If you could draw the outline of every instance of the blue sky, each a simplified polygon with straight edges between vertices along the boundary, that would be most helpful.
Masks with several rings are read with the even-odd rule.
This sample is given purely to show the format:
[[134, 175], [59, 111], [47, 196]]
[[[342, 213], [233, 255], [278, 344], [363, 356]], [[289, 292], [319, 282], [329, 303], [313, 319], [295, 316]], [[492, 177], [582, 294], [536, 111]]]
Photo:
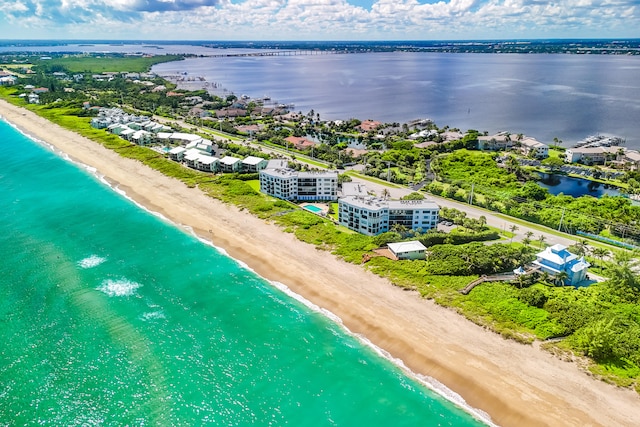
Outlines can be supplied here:
[[534, 0], [0, 0], [0, 39], [52, 39], [239, 40], [449, 40], [472, 39], [563, 38], [640, 38], [640, 0], [560, 0], [556, 1]]

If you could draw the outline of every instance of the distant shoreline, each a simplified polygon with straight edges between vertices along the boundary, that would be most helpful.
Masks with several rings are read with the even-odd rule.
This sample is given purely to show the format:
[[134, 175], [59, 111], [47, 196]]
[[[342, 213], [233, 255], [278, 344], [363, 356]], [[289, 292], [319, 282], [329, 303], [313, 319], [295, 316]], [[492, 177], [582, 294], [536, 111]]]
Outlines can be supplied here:
[[120, 46], [128, 44], [157, 49], [163, 45], [184, 45], [208, 47], [218, 49], [286, 49], [347, 51], [352, 53], [367, 52], [421, 52], [527, 54], [594, 54], [617, 55], [640, 55], [640, 38], [623, 38], [605, 39], [573, 38], [571, 39], [502, 39], [468, 40], [394, 40], [294, 41], [290, 40], [274, 41], [264, 41], [260, 40], [250, 41], [233, 40], [219, 41], [193, 40], [101, 40], [83, 39], [71, 40], [8, 40], [0, 41], [0, 46], [30, 47], [35, 46], [66, 46], [70, 45], [89, 46], [99, 45]]

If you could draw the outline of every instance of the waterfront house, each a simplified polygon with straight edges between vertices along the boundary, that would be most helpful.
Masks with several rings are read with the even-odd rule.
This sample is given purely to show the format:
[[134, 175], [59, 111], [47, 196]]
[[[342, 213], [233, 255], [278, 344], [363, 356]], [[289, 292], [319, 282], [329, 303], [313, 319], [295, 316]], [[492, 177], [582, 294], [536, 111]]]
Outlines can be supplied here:
[[138, 130], [133, 133], [130, 137], [130, 141], [138, 145], [145, 145], [150, 144], [154, 142], [154, 135], [150, 132], [143, 130]]
[[627, 168], [631, 170], [636, 170], [636, 171], [640, 169], [640, 155], [639, 151], [626, 149], [622, 151], [619, 151], [616, 160], [616, 162], [622, 165], [622, 167]]
[[569, 163], [580, 163], [589, 165], [598, 164], [604, 164], [608, 159], [615, 158], [618, 152], [625, 149], [623, 147], [615, 146], [610, 147], [604, 146], [600, 146], [596, 147], [590, 147], [570, 148], [565, 151], [565, 161]]
[[171, 160], [175, 161], [180, 162], [183, 160], [185, 152], [187, 151], [186, 148], [179, 146], [181, 147], [176, 147], [170, 150], [169, 152], [169, 156]]
[[129, 129], [126, 125], [119, 123], [113, 123], [107, 127], [107, 131], [111, 133], [119, 136], [124, 130]]
[[200, 153], [197, 163], [197, 169], [202, 171], [209, 172], [215, 172], [219, 170], [219, 161], [221, 160], [216, 157], [211, 156]]
[[520, 144], [520, 152], [525, 156], [533, 157], [539, 159], [544, 159], [548, 157], [548, 145], [538, 141], [534, 138], [529, 137], [525, 137], [517, 142]]
[[406, 242], [389, 243], [388, 248], [393, 255], [399, 260], [404, 260], [425, 259], [426, 255], [426, 248], [421, 242], [417, 241], [408, 241]]
[[580, 283], [586, 280], [587, 271], [590, 265], [585, 259], [569, 252], [566, 247], [560, 244], [557, 244], [546, 248], [535, 256], [538, 258], [534, 262], [541, 270], [554, 276], [564, 271], [567, 276], [565, 283], [572, 286], [579, 286]]
[[509, 133], [507, 132], [500, 132], [496, 134], [491, 136], [478, 136], [478, 150], [489, 150], [493, 151], [506, 150], [512, 148], [514, 144]]
[[378, 121], [371, 120], [369, 119], [370, 120], [365, 120], [360, 123], [355, 129], [361, 131], [359, 132], [367, 133], [367, 132], [376, 130], [382, 123]]
[[119, 136], [124, 139], [131, 141], [131, 139], [132, 135], [137, 131], [128, 127], [126, 128], [120, 132]]
[[220, 168], [221, 172], [240, 172], [242, 167], [242, 160], [238, 158], [229, 156], [226, 156], [219, 160]]
[[198, 169], [198, 163], [200, 159], [200, 157], [202, 153], [198, 150], [194, 148], [188, 150], [186, 150], [184, 154], [184, 161], [188, 167], [192, 168], [193, 169]]
[[248, 173], [255, 173], [267, 167], [268, 161], [263, 158], [252, 156], [247, 156], [242, 162], [242, 171]]
[[33, 104], [38, 104], [40, 103], [40, 99], [38, 94], [34, 93], [30, 93], [28, 96], [28, 103]]
[[385, 200], [370, 196], [346, 196], [339, 199], [339, 223], [350, 229], [366, 235], [375, 235], [389, 231], [395, 227], [401, 227], [407, 230], [426, 231], [437, 226], [439, 214], [439, 207], [435, 202], [424, 199], [420, 200]]

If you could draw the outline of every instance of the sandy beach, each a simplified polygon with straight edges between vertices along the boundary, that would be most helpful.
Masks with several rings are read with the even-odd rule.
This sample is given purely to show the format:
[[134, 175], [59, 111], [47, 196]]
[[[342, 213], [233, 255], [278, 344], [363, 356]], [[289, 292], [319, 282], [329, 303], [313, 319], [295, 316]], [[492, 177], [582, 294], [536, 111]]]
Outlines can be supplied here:
[[493, 422], [501, 426], [635, 426], [640, 420], [640, 396], [631, 390], [620, 389], [590, 377], [574, 363], [566, 362], [538, 348], [509, 341], [470, 322], [452, 311], [420, 298], [418, 294], [404, 291], [358, 266], [345, 263], [330, 254], [297, 240], [277, 227], [206, 196], [197, 189], [192, 189], [133, 160], [123, 158], [98, 144], [49, 122], [30, 112], [0, 100], [0, 115], [29, 135], [47, 142], [76, 160], [94, 168], [139, 203], [177, 223], [191, 227], [202, 237], [211, 241], [267, 279], [283, 283], [294, 292], [340, 317], [348, 329], [367, 338], [376, 345], [398, 358], [415, 373], [433, 377], [457, 393], [471, 406], [489, 414]]

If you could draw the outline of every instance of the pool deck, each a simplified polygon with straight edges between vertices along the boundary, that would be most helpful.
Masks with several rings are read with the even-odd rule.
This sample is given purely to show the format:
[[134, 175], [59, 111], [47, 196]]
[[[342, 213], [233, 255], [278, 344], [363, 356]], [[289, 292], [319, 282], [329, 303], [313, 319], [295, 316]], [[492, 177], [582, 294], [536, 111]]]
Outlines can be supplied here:
[[[304, 203], [299, 206], [306, 210], [312, 213], [325, 217], [327, 216], [329, 210], [329, 206], [325, 204], [317, 203]], [[316, 212], [313, 208], [320, 209]], [[309, 207], [312, 207], [312, 209], [309, 209]]]

